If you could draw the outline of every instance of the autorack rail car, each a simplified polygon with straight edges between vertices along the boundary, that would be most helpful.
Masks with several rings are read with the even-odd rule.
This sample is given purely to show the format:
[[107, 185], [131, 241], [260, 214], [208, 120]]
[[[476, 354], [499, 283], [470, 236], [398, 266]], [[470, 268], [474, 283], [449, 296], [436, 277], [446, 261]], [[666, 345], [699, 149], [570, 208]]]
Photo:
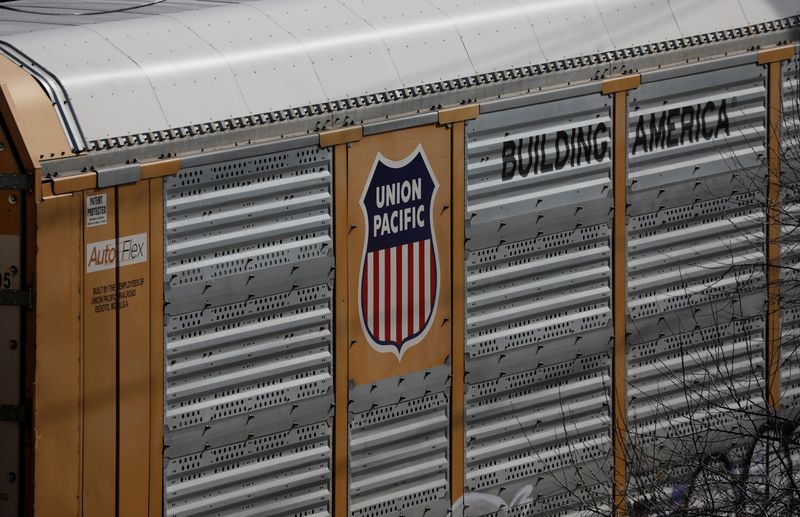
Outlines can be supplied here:
[[[780, 342], [798, 326], [797, 310], [781, 310], [798, 257], [780, 247], [793, 239], [779, 214], [797, 212], [785, 152], [796, 143], [800, 5], [794, 0], [464, 0], [82, 1], [21, 0], [0, 6], [0, 514], [50, 516], [384, 516], [625, 514], [635, 502], [683, 483], [697, 442], [738, 469], [752, 456], [746, 439], [760, 409], [788, 416], [800, 407], [800, 359]], [[714, 379], [702, 400], [674, 378]], [[690, 434], [699, 422], [715, 433]]]

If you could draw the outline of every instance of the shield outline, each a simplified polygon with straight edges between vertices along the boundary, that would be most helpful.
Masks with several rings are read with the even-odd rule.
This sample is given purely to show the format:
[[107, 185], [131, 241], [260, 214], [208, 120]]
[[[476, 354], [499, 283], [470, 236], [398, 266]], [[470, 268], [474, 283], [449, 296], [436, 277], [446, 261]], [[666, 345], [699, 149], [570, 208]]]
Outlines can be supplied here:
[[[441, 282], [440, 262], [435, 229], [433, 209], [439, 188], [439, 182], [424, 151], [421, 142], [406, 158], [396, 161], [388, 159], [379, 150], [365, 182], [359, 202], [365, 222], [365, 228], [362, 253], [359, 271], [358, 296], [357, 294], [359, 319], [364, 336], [371, 347], [379, 353], [392, 352], [400, 362], [405, 352], [422, 341], [430, 330], [432, 322], [437, 312]], [[401, 169], [415, 159], [418, 154], [421, 156], [434, 185], [429, 208], [429, 223], [431, 227], [431, 244], [433, 251], [436, 274], [436, 288], [430, 313], [421, 330], [398, 347], [391, 342], [380, 342], [376, 340], [370, 331], [364, 319], [364, 310], [360, 294], [363, 288], [365, 260], [366, 260], [370, 226], [369, 216], [364, 203], [367, 191], [379, 163], [383, 164], [392, 169]]]

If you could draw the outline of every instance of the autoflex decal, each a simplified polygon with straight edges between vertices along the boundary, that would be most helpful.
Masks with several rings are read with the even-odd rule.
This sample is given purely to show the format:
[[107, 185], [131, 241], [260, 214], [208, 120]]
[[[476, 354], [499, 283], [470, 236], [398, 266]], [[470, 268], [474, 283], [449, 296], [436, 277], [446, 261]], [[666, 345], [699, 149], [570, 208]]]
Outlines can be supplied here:
[[105, 270], [114, 268], [117, 264], [121, 267], [148, 261], [147, 238], [146, 232], [128, 236], [122, 236], [117, 239], [88, 243], [86, 247], [86, 269], [87, 273]]

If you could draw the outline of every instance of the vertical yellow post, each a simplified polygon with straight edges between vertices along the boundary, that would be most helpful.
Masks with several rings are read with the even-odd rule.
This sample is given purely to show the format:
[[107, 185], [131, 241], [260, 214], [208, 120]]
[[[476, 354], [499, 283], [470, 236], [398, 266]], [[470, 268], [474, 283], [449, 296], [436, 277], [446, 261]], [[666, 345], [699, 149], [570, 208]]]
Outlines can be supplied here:
[[452, 276], [452, 342], [451, 365], [452, 370], [450, 439], [451, 443], [450, 465], [451, 471], [451, 506], [463, 495], [464, 487], [464, 377], [465, 373], [464, 330], [465, 307], [464, 302], [464, 271], [465, 267], [464, 252], [465, 231], [464, 227], [465, 199], [465, 122], [453, 123], [452, 138], [452, 176], [451, 180], [452, 204], [451, 216], [452, 238], [451, 270]]
[[[333, 163], [334, 215], [335, 284], [334, 288], [335, 302], [334, 362], [335, 410], [334, 422], [333, 487], [333, 516], [344, 517], [348, 515], [349, 476], [348, 415], [349, 386], [348, 381], [348, 353], [349, 349], [348, 336], [348, 242], [347, 157], [348, 147], [346, 142], [330, 142], [335, 145]], [[321, 145], [326, 143], [322, 137]]]
[[779, 410], [780, 390], [780, 321], [781, 317], [780, 298], [780, 231], [781, 227], [780, 194], [781, 171], [780, 166], [781, 108], [781, 95], [782, 85], [781, 62], [792, 57], [794, 53], [794, 46], [775, 48], [760, 52], [758, 56], [758, 63], [767, 66], [768, 74], [767, 124], [768, 132], [767, 137], [768, 161], [766, 253], [767, 281], [766, 348], [765, 352], [766, 372], [766, 389], [765, 397], [768, 407], [775, 411]]
[[149, 410], [150, 414], [149, 439], [149, 517], [157, 517], [162, 515], [163, 465], [163, 442], [164, 344], [164, 291], [163, 287], [164, 269], [164, 244], [163, 240], [164, 224], [163, 193], [163, 179], [157, 178], [149, 181], [150, 213], [150, 277], [151, 281], [150, 298], [151, 323], [150, 334], [150, 397]]
[[631, 75], [604, 81], [601, 92], [613, 96], [613, 155], [612, 159], [613, 171], [613, 203], [614, 207], [612, 229], [613, 246], [612, 271], [613, 287], [612, 292], [614, 344], [612, 362], [612, 441], [614, 474], [612, 494], [615, 515], [620, 517], [627, 514], [627, 392], [626, 375], [627, 295], [626, 291], [627, 263], [626, 217], [627, 197], [627, 90], [640, 86], [640, 75]]

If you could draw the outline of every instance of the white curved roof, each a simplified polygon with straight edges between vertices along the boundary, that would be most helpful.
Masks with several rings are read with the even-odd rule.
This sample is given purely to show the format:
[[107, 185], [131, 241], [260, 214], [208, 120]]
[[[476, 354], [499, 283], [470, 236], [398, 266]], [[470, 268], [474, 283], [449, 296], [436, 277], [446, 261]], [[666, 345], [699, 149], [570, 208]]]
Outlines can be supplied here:
[[175, 0], [149, 2], [98, 0], [76, 2], [37, 0], [24, 0], [0, 5], [0, 41], [13, 46], [57, 78], [63, 86], [87, 141], [179, 128], [464, 77], [763, 23], [800, 14], [798, 0], [403, 0], [252, 0], [230, 1]]

